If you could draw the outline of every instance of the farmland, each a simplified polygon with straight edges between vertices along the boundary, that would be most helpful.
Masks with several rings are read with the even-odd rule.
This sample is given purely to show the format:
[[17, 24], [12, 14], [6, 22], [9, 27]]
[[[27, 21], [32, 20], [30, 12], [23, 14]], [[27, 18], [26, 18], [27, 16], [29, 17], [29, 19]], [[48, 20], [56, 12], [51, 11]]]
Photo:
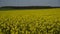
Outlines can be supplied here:
[[26, 10], [28, 9], [24, 10], [7, 10], [3, 11], [5, 10], [1, 11], [0, 12], [0, 34], [60, 34], [60, 8], [55, 8], [53, 9], [30, 9]]

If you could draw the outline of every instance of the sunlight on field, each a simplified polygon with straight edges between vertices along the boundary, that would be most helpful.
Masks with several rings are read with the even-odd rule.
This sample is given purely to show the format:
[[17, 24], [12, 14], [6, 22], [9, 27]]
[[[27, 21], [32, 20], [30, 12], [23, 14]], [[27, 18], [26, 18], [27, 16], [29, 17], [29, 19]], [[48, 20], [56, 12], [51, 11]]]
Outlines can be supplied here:
[[26, 10], [12, 10], [4, 11], [0, 11], [0, 15], [7, 15], [5, 14], [10, 15], [18, 15], [22, 14], [23, 15], [27, 14], [28, 16], [28, 14], [37, 15], [49, 15], [58, 14], [59, 16], [60, 12], [60, 9], [58, 8], [54, 9], [32, 9], [28, 10], [30, 9]]
[[60, 34], [60, 8], [57, 8], [53, 9], [30, 9], [26, 10], [28, 9], [24, 10], [12, 10], [0, 11], [0, 34]]

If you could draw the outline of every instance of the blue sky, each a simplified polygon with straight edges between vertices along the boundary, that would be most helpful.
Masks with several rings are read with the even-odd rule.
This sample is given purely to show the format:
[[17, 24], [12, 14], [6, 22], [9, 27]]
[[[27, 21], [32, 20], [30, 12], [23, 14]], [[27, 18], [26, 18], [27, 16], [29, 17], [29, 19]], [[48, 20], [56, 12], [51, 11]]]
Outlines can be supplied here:
[[59, 0], [0, 0], [0, 6], [60, 6], [60, 4]]

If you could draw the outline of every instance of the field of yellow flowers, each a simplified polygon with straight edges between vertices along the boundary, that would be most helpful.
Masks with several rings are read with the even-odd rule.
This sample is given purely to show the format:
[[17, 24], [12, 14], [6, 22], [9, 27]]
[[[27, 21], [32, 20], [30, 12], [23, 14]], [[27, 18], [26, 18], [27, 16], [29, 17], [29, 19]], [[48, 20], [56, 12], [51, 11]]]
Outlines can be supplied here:
[[35, 9], [21, 10], [12, 10], [0, 11], [0, 34], [60, 34], [60, 8], [57, 8], [53, 9]]

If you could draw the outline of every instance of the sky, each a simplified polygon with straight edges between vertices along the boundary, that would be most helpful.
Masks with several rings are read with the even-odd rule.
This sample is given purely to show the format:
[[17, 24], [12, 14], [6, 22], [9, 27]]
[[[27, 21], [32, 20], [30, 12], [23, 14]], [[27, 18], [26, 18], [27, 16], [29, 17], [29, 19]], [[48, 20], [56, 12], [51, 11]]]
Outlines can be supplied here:
[[60, 6], [60, 1], [59, 3], [60, 0], [0, 0], [0, 6]]

